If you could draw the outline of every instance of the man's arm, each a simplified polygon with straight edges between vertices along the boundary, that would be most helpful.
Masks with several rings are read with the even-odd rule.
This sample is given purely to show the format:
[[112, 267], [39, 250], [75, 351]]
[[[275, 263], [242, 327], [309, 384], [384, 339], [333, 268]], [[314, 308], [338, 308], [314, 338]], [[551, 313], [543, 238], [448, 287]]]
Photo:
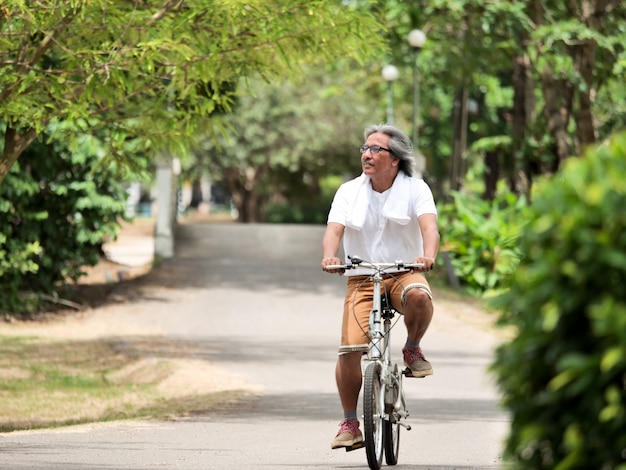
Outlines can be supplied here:
[[[341, 224], [333, 222], [329, 222], [327, 226], [322, 242], [322, 269], [326, 270], [325, 267], [329, 265], [333, 265], [342, 264], [342, 260], [336, 256], [339, 251], [340, 243], [344, 233], [345, 227]], [[330, 270], [327, 272], [342, 272], [342, 270]]]
[[440, 237], [437, 220], [437, 216], [434, 214], [422, 214], [418, 220], [422, 234], [424, 250], [424, 256], [416, 258], [413, 262], [418, 263], [424, 263], [425, 267], [425, 271], [431, 270], [434, 266], [439, 247]]

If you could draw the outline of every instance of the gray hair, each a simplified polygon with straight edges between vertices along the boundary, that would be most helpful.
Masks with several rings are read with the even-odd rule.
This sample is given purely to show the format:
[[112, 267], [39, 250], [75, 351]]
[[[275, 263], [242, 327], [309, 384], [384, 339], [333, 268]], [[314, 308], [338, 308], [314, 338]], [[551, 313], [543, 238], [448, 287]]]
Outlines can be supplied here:
[[377, 125], [371, 125], [366, 128], [364, 132], [364, 139], [367, 140], [370, 135], [376, 133], [382, 133], [391, 137], [388, 145], [393, 157], [400, 159], [399, 168], [409, 176], [413, 176], [416, 156], [414, 152], [413, 145], [408, 135], [394, 126], [387, 124], [381, 124]]

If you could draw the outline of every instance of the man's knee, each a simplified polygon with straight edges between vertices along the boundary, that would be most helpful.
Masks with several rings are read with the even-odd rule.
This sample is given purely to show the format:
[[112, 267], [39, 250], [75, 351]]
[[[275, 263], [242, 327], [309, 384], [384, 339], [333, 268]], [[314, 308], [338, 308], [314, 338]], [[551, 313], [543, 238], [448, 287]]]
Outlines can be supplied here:
[[402, 293], [402, 303], [407, 306], [422, 306], [432, 303], [433, 295], [429, 287], [425, 284], [411, 284], [406, 287]]
[[403, 293], [403, 302], [406, 308], [415, 308], [421, 310], [430, 307], [432, 304], [432, 295], [429, 288], [426, 286], [418, 285], [413, 286], [409, 286]]

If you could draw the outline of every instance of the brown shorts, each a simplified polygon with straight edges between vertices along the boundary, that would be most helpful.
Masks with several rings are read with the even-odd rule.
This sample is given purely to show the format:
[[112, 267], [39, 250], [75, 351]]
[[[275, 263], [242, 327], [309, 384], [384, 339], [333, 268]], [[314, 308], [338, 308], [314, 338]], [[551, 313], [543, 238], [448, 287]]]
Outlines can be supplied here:
[[[373, 283], [368, 280], [370, 276], [348, 276], [347, 287], [344, 303], [344, 307], [341, 338], [341, 345], [339, 349], [339, 354], [344, 354], [350, 352], [367, 352], [369, 345], [369, 339], [368, 334], [370, 313], [372, 308], [373, 294]], [[405, 272], [386, 276], [383, 281], [383, 290], [387, 295], [395, 309], [402, 313], [404, 305], [404, 298], [407, 291], [414, 288], [422, 289], [432, 300], [432, 293], [424, 275], [420, 273]]]

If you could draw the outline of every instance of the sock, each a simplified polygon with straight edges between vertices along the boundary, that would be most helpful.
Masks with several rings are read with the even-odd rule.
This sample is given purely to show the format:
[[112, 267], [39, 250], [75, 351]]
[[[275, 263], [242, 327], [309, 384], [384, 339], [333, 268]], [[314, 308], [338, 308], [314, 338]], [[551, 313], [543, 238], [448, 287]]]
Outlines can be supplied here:
[[407, 338], [405, 345], [405, 347], [415, 348], [419, 348], [420, 347], [420, 343], [419, 342], [415, 343], [412, 342]]
[[358, 420], [356, 411], [352, 411], [348, 412], [344, 412], [344, 418], [347, 420]]

